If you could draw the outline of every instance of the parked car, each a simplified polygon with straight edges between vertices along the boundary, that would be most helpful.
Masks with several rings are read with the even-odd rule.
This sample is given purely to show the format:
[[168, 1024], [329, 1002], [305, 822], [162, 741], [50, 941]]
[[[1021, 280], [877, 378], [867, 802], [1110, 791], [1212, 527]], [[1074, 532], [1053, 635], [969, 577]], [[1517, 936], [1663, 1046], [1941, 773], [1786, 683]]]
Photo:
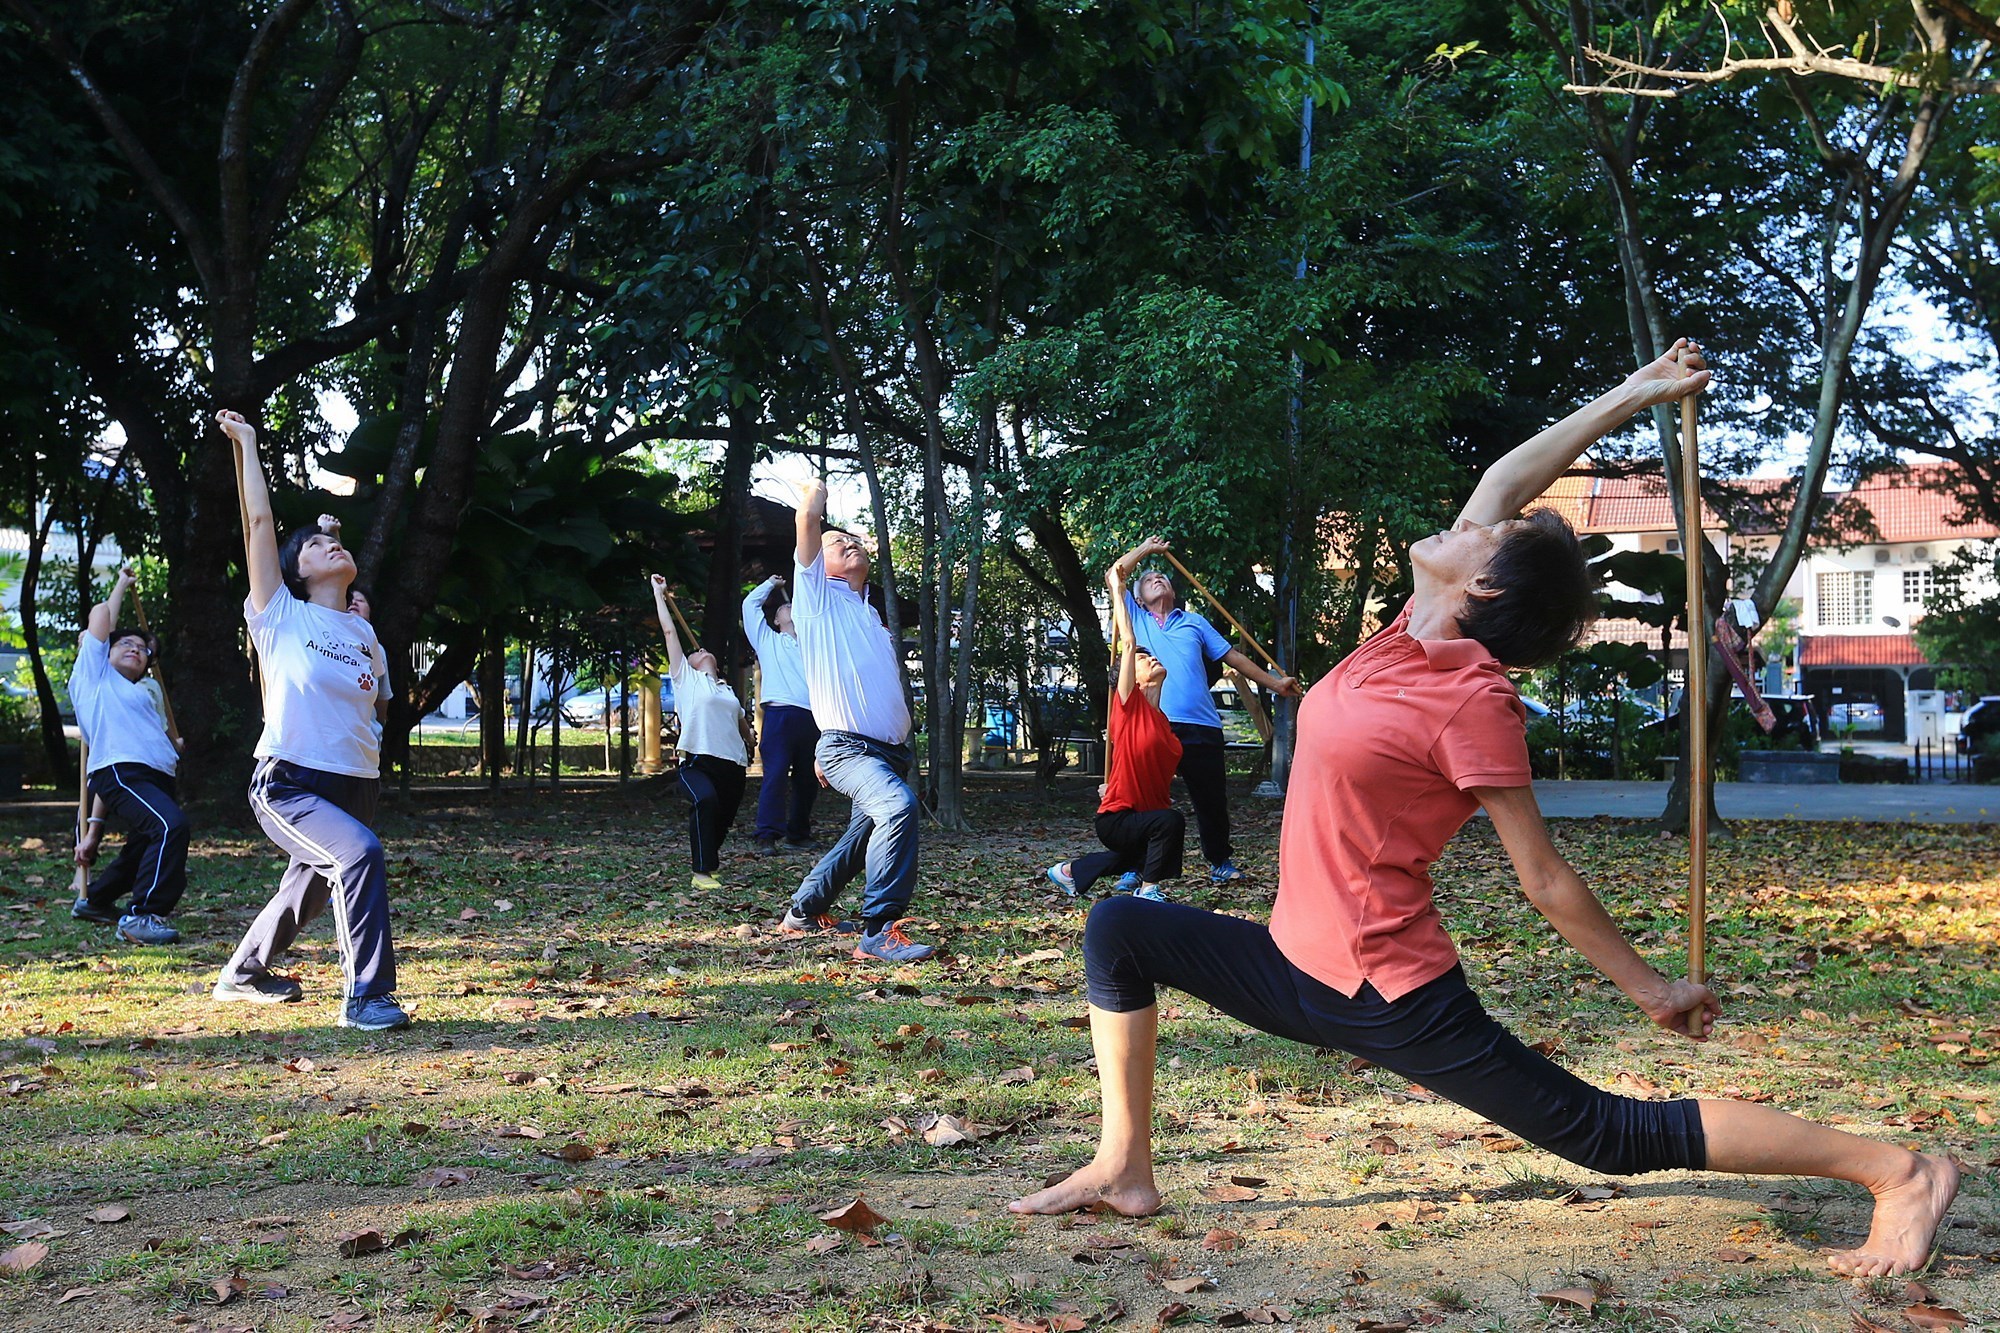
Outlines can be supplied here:
[[1871, 701], [1850, 700], [1831, 705], [1828, 712], [1827, 726], [1836, 731], [1850, 727], [1857, 732], [1880, 731], [1884, 725], [1883, 710], [1879, 704]]
[[1956, 741], [1956, 749], [1960, 754], [2000, 753], [2000, 695], [1986, 695], [1969, 707], [1961, 719]]

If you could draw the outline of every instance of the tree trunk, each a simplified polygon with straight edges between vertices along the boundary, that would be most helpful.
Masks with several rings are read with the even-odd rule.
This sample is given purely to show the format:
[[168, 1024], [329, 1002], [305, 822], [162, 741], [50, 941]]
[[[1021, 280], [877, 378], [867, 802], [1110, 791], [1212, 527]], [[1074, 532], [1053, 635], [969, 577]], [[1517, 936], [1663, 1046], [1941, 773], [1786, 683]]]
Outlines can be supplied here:
[[[19, 610], [24, 644], [28, 656], [38, 704], [41, 740], [50, 770], [59, 786], [72, 763], [59, 708], [42, 650], [38, 610], [38, 584], [48, 541], [57, 511], [52, 498], [45, 518], [38, 524], [31, 523], [30, 543], [19, 591]], [[31, 515], [40, 489], [36, 472], [29, 472], [27, 512]]]
[[497, 625], [488, 624], [484, 634], [484, 648], [479, 668], [480, 737], [483, 775], [490, 790], [498, 791], [506, 759], [505, 740], [505, 703], [506, 695], [504, 674], [505, 640]]
[[703, 647], [716, 655], [722, 674], [742, 694], [748, 666], [740, 620], [742, 592], [742, 548], [751, 474], [761, 436], [761, 402], [730, 407], [725, 434], [726, 443], [714, 538], [702, 621]]
[[517, 725], [516, 750], [516, 776], [526, 775], [529, 787], [533, 786], [532, 723], [536, 649], [531, 642], [524, 642], [522, 650], [522, 703]]

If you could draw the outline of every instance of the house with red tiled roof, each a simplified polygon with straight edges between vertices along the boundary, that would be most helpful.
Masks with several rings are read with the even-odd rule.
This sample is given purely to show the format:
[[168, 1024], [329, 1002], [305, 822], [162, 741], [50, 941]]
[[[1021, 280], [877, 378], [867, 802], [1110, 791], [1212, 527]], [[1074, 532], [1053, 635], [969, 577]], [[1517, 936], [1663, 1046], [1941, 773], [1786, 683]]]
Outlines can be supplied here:
[[[1950, 489], [1951, 472], [1942, 465], [1913, 465], [1882, 472], [1846, 491], [1828, 494], [1836, 536], [1811, 548], [1785, 593], [1796, 605], [1797, 642], [1788, 665], [1788, 684], [1813, 696], [1824, 721], [1840, 704], [1879, 704], [1882, 739], [1899, 740], [1912, 736], [1909, 718], [1935, 704], [1936, 665], [1926, 660], [1911, 631], [1931, 593], [1936, 570], [1969, 544], [1989, 545], [2000, 539], [2000, 528], [1962, 520]], [[1660, 475], [1621, 478], [1564, 477], [1541, 501], [1563, 512], [1581, 534], [1608, 537], [1614, 549], [1681, 553], [1674, 516]], [[1749, 479], [1732, 484], [1705, 506], [1704, 536], [1731, 561], [1773, 549], [1791, 498], [1783, 480]], [[1606, 619], [1593, 628], [1592, 639], [1660, 646], [1660, 631], [1635, 620]], [[1677, 630], [1667, 648], [1684, 664], [1686, 637]]]

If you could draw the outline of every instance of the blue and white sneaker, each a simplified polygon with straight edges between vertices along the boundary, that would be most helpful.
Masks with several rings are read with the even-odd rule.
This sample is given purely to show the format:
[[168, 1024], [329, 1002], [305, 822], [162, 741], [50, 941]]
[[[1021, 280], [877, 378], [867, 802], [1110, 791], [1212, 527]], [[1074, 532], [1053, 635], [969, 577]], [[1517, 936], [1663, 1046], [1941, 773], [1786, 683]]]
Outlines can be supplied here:
[[1169, 901], [1160, 885], [1156, 884], [1143, 884], [1132, 893], [1134, 897], [1157, 902], [1165, 902]]
[[1077, 887], [1070, 871], [1070, 862], [1065, 862], [1047, 868], [1045, 875], [1048, 880], [1066, 895], [1074, 897], [1077, 892]]
[[910, 963], [922, 961], [931, 957], [935, 951], [934, 946], [914, 941], [904, 932], [901, 921], [897, 921], [876, 932], [864, 933], [851, 955], [853, 960], [859, 962], [877, 961], [895, 963]]
[[1136, 893], [1143, 883], [1140, 871], [1127, 871], [1120, 877], [1115, 886], [1116, 892], [1131, 893]]
[[392, 996], [383, 995], [348, 999], [345, 1004], [339, 1020], [340, 1026], [370, 1031], [386, 1031], [408, 1027], [411, 1021], [409, 1016], [395, 1001]]
[[117, 928], [117, 936], [125, 941], [145, 945], [163, 945], [177, 942], [180, 937], [177, 931], [160, 915], [134, 913], [121, 916]]
[[1221, 885], [1245, 880], [1248, 875], [1231, 861], [1225, 861], [1214, 866], [1211, 871], [1210, 880], [1213, 885]]

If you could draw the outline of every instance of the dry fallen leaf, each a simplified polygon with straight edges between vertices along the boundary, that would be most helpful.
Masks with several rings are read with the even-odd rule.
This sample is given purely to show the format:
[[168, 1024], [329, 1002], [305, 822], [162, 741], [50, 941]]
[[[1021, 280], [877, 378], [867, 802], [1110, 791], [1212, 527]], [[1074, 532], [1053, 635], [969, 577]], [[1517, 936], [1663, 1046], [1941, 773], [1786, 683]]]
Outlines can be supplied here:
[[379, 1230], [365, 1229], [341, 1234], [337, 1237], [339, 1252], [343, 1257], [351, 1258], [389, 1248], [389, 1241]]
[[1253, 1201], [1261, 1197], [1257, 1189], [1235, 1184], [1219, 1184], [1202, 1190], [1202, 1197], [1212, 1202], [1224, 1203]]
[[15, 1246], [0, 1254], [0, 1272], [26, 1273], [44, 1261], [51, 1252], [47, 1245], [32, 1241]]
[[1204, 1236], [1201, 1246], [1206, 1251], [1227, 1252], [1242, 1249], [1244, 1242], [1242, 1236], [1236, 1232], [1221, 1228], [1212, 1228]]
[[1907, 1307], [1903, 1312], [1904, 1317], [1919, 1329], [1930, 1330], [1954, 1330], [1964, 1328], [1968, 1321], [1964, 1314], [1955, 1309], [1932, 1304], [1918, 1303]]
[[1264, 1325], [1287, 1324], [1291, 1323], [1291, 1311], [1288, 1307], [1258, 1306], [1225, 1313], [1219, 1316], [1216, 1321], [1218, 1327], [1240, 1327], [1252, 1325]]
[[994, 1079], [995, 1085], [1006, 1086], [1025, 1084], [1034, 1081], [1036, 1073], [1032, 1066], [1023, 1066], [1005, 1071]]
[[1726, 1247], [1714, 1251], [1712, 1256], [1717, 1262], [1732, 1263], [1746, 1263], [1755, 1262], [1757, 1258], [1755, 1254], [1741, 1249]]
[[861, 1197], [857, 1196], [852, 1202], [839, 1208], [818, 1215], [820, 1220], [829, 1226], [840, 1230], [866, 1234], [887, 1220], [872, 1210]]
[[839, 1248], [844, 1242], [840, 1235], [831, 1232], [818, 1234], [806, 1241], [804, 1247], [808, 1253], [823, 1254]]
[[1571, 1307], [1591, 1312], [1601, 1298], [1591, 1288], [1570, 1287], [1535, 1293], [1537, 1299], [1552, 1307]]
[[1216, 1284], [1209, 1278], [1200, 1274], [1186, 1277], [1163, 1280], [1161, 1284], [1165, 1289], [1180, 1295], [1191, 1294], [1198, 1291], [1213, 1290]]
[[95, 1294], [93, 1288], [85, 1287], [73, 1287], [63, 1292], [54, 1303], [57, 1307], [83, 1297]]
[[0, 1232], [4, 1232], [19, 1239], [31, 1239], [56, 1235], [57, 1229], [45, 1218], [28, 1218], [12, 1222], [0, 1223]]
[[213, 1296], [212, 1304], [221, 1305], [227, 1304], [241, 1296], [248, 1290], [249, 1284], [247, 1279], [239, 1274], [217, 1279], [209, 1283], [209, 1289]]
[[457, 1167], [435, 1167], [419, 1175], [413, 1182], [413, 1187], [421, 1189], [434, 1189], [451, 1187], [469, 1182], [472, 1174], [469, 1169]]
[[590, 1161], [598, 1155], [597, 1149], [590, 1145], [572, 1141], [552, 1150], [544, 1150], [541, 1155], [550, 1158], [574, 1164]]
[[130, 1210], [122, 1205], [107, 1205], [85, 1214], [85, 1221], [101, 1224], [114, 1224], [129, 1220], [131, 1216]]

